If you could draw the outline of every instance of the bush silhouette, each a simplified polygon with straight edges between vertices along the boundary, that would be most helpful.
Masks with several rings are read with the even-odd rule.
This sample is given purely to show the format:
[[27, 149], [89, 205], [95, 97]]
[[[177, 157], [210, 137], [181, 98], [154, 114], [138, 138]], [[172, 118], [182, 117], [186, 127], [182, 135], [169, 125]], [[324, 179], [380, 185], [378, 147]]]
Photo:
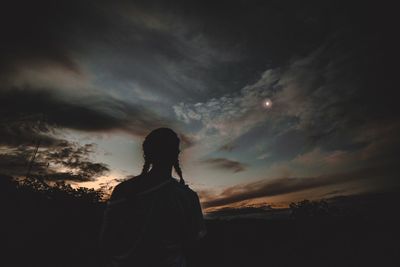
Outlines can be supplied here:
[[[5, 256], [2, 262], [10, 262], [11, 266], [97, 266], [90, 262], [97, 257], [97, 239], [104, 205], [102, 201], [104, 193], [100, 190], [81, 188], [75, 188], [64, 182], [58, 182], [51, 185], [42, 182], [40, 177], [32, 177], [18, 181], [9, 176], [0, 175], [0, 208], [2, 212], [2, 220], [0, 220], [0, 234], [7, 245], [2, 254]], [[25, 257], [18, 257], [21, 252]]]
[[306, 199], [296, 203], [292, 202], [289, 206], [291, 210], [291, 216], [294, 218], [300, 218], [321, 217], [325, 217], [330, 215], [334, 215], [332, 213], [332, 209], [328, 203], [324, 200], [312, 201]]

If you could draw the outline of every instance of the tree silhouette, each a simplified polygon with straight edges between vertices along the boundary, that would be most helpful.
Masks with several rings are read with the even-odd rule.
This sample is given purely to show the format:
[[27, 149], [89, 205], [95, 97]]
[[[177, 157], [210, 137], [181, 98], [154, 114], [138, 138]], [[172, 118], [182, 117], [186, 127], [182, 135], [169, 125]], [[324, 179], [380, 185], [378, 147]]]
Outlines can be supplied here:
[[296, 203], [292, 202], [289, 206], [291, 210], [291, 216], [294, 218], [299, 218], [320, 217], [325, 217], [329, 215], [332, 215], [331, 210], [331, 208], [328, 203], [324, 200], [312, 201], [306, 199]]

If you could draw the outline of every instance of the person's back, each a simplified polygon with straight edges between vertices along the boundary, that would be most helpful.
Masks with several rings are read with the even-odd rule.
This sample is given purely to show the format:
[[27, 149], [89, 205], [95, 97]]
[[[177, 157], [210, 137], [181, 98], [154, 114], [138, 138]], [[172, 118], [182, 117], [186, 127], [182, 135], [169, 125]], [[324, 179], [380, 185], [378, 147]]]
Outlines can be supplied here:
[[184, 184], [183, 179], [179, 182], [169, 175], [153, 166], [152, 170], [122, 183], [115, 188], [106, 208], [102, 233], [102, 247], [109, 256], [112, 266], [185, 266], [184, 248], [206, 233], [203, 218], [197, 194]]

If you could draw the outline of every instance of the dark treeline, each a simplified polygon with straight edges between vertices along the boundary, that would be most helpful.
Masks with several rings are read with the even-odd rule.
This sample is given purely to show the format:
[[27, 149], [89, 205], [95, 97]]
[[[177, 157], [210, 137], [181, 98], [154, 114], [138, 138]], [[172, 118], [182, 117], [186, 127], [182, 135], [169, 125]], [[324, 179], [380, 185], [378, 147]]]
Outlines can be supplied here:
[[[344, 199], [338, 198], [335, 206], [325, 201], [302, 201], [291, 205], [292, 214], [290, 218], [274, 220], [251, 219], [207, 220], [208, 235], [189, 252], [189, 266], [197, 267], [210, 266], [398, 266], [400, 256], [398, 242], [400, 236], [399, 221], [397, 217], [396, 194], [370, 196], [367, 201], [357, 197], [349, 200], [359, 208], [351, 209]], [[0, 179], [1, 235], [2, 249], [0, 266], [101, 266], [103, 259], [98, 247], [98, 237], [104, 205], [102, 191], [82, 188], [75, 189], [63, 182], [49, 186], [34, 178], [28, 179], [21, 183], [14, 181], [11, 177], [2, 175]]]
[[75, 189], [64, 183], [59, 183], [52, 186], [48, 186], [36, 179], [28, 179], [19, 184], [8, 177], [1, 177], [1, 199], [0, 203], [2, 212], [1, 221], [1, 231], [6, 245], [3, 259], [8, 263], [4, 266], [87, 266], [96, 258], [98, 233], [102, 216], [104, 203], [101, 202], [102, 192], [83, 188]]

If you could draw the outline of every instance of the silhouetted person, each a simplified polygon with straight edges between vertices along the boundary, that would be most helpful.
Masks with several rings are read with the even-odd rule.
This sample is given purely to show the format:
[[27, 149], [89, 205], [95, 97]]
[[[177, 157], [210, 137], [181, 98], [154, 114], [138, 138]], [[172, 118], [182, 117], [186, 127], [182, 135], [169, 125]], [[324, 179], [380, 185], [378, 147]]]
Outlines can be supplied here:
[[[185, 185], [178, 159], [180, 141], [177, 135], [173, 130], [166, 128], [159, 128], [151, 132], [145, 139], [143, 144], [144, 162], [142, 173], [138, 176], [123, 182], [116, 186], [106, 208], [101, 237], [101, 244], [103, 251], [108, 257], [109, 266], [186, 266], [185, 249], [203, 236], [206, 232], [202, 213], [197, 194]], [[173, 166], [180, 178], [179, 182], [171, 176]]]

